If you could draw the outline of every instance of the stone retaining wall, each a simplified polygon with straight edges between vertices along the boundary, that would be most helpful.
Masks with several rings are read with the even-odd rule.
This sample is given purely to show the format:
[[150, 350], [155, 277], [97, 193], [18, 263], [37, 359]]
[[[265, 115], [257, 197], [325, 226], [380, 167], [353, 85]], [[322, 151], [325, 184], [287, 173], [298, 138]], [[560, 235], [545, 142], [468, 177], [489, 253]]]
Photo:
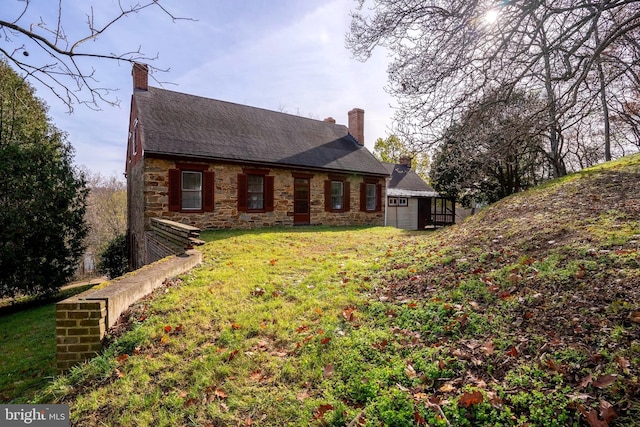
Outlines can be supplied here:
[[59, 371], [65, 371], [77, 364], [93, 357], [102, 349], [102, 341], [108, 328], [114, 325], [121, 313], [137, 300], [150, 293], [167, 279], [182, 274], [202, 262], [202, 254], [196, 250], [189, 250], [182, 256], [172, 256], [153, 263], [119, 278], [114, 279], [98, 289], [92, 289], [57, 303], [56, 312], [57, 367]]

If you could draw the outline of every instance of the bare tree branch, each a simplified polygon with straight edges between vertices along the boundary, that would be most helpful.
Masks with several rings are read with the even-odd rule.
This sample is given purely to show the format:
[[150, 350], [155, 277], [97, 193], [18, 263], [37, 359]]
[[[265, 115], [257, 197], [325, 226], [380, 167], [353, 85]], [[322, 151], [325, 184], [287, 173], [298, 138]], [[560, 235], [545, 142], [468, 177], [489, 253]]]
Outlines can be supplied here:
[[[405, 141], [415, 141], [430, 150], [442, 141], [447, 129], [495, 86], [546, 94], [547, 154], [556, 176], [566, 173], [563, 162], [573, 141], [565, 135], [585, 135], [587, 132], [568, 132], [571, 127], [591, 125], [592, 115], [597, 112], [606, 118], [610, 105], [604, 104], [594, 113], [593, 102], [605, 102], [612, 90], [639, 94], [637, 71], [640, 65], [640, 45], [636, 36], [640, 27], [640, 0], [539, 0], [535, 1], [513, 0], [508, 1], [488, 0], [360, 0], [354, 13], [346, 43], [357, 59], [366, 60], [376, 48], [386, 48], [390, 56], [388, 92], [398, 99], [397, 130]], [[496, 22], [485, 22], [484, 17], [489, 10], [498, 13]]]
[[[70, 40], [64, 27], [62, 0], [58, 1], [57, 13], [54, 26], [50, 26], [41, 19], [32, 23], [27, 21], [27, 13], [33, 6], [30, 0], [24, 0], [24, 5], [19, 11], [16, 18], [2, 17], [0, 21], [0, 37], [4, 42], [0, 49], [0, 57], [4, 57], [17, 69], [23, 72], [26, 80], [37, 81], [48, 89], [65, 104], [71, 113], [75, 104], [84, 105], [97, 110], [103, 105], [117, 105], [121, 101], [111, 96], [115, 88], [99, 87], [94, 66], [84, 59], [132, 62], [141, 61], [153, 61], [158, 56], [148, 56], [142, 52], [141, 47], [121, 53], [107, 52], [92, 52], [81, 48], [89, 41], [96, 40], [113, 28], [115, 24], [130, 16], [155, 7], [173, 21], [194, 19], [177, 17], [173, 14], [157, 0], [150, 0], [125, 7], [121, 1], [117, 2], [118, 9], [111, 17], [107, 17], [104, 24], [98, 26], [92, 5], [86, 15], [86, 34], [78, 36], [75, 40]], [[154, 67], [150, 67], [152, 71], [164, 71]], [[82, 64], [77, 60], [83, 58]], [[41, 52], [45, 55], [34, 55]]]

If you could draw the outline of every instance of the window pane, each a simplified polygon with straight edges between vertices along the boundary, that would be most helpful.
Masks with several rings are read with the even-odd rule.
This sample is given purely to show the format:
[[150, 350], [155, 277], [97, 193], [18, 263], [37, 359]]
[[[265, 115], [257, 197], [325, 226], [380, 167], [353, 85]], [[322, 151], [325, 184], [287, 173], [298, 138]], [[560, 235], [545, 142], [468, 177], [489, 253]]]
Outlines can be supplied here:
[[202, 209], [202, 173], [200, 172], [182, 171], [182, 209], [192, 209], [197, 210]]
[[187, 191], [183, 191], [182, 198], [182, 209], [195, 209], [197, 210], [202, 209], [201, 196], [201, 192]]
[[248, 198], [248, 209], [260, 210], [263, 209], [264, 203], [264, 202], [263, 198], [261, 194], [250, 194]]
[[264, 176], [260, 175], [248, 175], [248, 189], [247, 208], [251, 210], [260, 210], [264, 209]]
[[263, 188], [264, 178], [262, 175], [249, 175], [248, 178], [248, 189], [249, 193], [261, 193], [263, 192]]
[[374, 184], [367, 184], [366, 187], [366, 210], [370, 211], [374, 211], [376, 208], [376, 185]]
[[194, 172], [182, 171], [182, 190], [201, 190], [202, 176], [202, 172]]
[[337, 209], [335, 210], [343, 209], [343, 181], [332, 181], [332, 209]]

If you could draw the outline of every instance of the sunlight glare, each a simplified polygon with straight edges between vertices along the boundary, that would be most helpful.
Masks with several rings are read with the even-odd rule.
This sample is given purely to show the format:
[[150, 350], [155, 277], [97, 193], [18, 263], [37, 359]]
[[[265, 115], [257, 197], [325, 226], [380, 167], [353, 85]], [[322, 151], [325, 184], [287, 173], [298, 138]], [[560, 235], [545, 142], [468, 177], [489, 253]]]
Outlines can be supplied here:
[[485, 13], [484, 20], [486, 24], [491, 25], [495, 24], [497, 22], [499, 14], [499, 11], [495, 9], [490, 9]]

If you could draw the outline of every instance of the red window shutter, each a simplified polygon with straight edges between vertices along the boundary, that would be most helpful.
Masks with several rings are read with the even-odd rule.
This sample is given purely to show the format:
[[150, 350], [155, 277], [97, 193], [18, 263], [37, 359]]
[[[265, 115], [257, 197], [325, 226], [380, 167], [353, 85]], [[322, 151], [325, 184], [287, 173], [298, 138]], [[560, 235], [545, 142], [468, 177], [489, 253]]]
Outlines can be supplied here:
[[351, 208], [350, 205], [350, 182], [348, 181], [344, 181], [344, 195], [343, 193], [344, 200], [344, 204], [343, 202], [345, 212], [349, 212]]
[[265, 211], [269, 212], [274, 210], [274, 176], [264, 176], [264, 195]]
[[237, 199], [238, 211], [243, 212], [247, 212], [247, 204], [248, 180], [246, 174], [238, 174], [237, 183]]
[[180, 211], [181, 207], [181, 171], [178, 169], [169, 169], [168, 174], [169, 181], [168, 184], [168, 199], [169, 211]]
[[376, 211], [380, 212], [382, 209], [382, 186], [381, 184], [377, 184], [376, 187]]
[[325, 180], [324, 190], [325, 204], [325, 211], [330, 212], [332, 209], [331, 197], [332, 181], [330, 180]]
[[203, 210], [209, 212], [213, 211], [215, 205], [214, 201], [215, 197], [214, 190], [215, 192], [215, 186], [214, 182], [215, 174], [213, 171], [203, 171]]
[[364, 182], [360, 184], [360, 211], [364, 212], [365, 210], [366, 212], [366, 190], [367, 184]]

